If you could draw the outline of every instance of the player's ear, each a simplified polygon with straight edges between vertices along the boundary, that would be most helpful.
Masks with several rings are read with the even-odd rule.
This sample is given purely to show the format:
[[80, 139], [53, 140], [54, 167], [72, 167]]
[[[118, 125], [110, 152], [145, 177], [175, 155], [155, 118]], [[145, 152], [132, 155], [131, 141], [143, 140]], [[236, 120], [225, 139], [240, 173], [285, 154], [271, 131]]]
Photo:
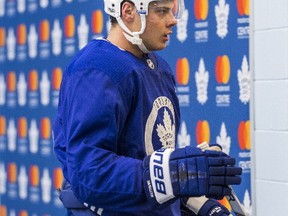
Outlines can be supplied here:
[[130, 21], [130, 22], [134, 20], [134, 19], [137, 14], [135, 6], [133, 5], [134, 4], [128, 1], [123, 3], [121, 12], [122, 12], [121, 16], [123, 20]]

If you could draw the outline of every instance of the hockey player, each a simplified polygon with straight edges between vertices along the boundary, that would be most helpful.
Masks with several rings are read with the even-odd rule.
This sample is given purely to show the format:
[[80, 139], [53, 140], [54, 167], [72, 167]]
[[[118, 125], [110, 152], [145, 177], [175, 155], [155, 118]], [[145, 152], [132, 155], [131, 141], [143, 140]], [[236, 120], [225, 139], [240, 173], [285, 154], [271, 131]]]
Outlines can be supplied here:
[[229, 211], [212, 198], [219, 199], [230, 193], [228, 185], [241, 184], [241, 168], [235, 166], [235, 159], [223, 153], [209, 150], [204, 151], [195, 147], [187, 147], [183, 149], [175, 149], [175, 136], [178, 132], [180, 115], [173, 74], [167, 63], [153, 51], [164, 49], [181, 12], [182, 0], [104, 0], [105, 10], [111, 17], [112, 26], [107, 38], [93, 40], [74, 57], [64, 73], [60, 91], [58, 112], [53, 128], [55, 145], [54, 150], [57, 157], [63, 166], [64, 182], [60, 194], [60, 198], [67, 209], [68, 215], [81, 216], [95, 215], [112, 216], [181, 216], [181, 211], [186, 215], [199, 215], [222, 216], [229, 215]]

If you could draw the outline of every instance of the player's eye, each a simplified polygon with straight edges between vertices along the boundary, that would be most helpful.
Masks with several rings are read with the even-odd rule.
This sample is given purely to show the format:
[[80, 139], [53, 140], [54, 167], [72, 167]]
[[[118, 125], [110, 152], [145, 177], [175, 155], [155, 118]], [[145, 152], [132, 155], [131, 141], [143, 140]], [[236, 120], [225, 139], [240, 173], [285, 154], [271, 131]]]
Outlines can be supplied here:
[[165, 15], [170, 13], [171, 10], [168, 8], [161, 7], [157, 7], [156, 9], [155, 7], [155, 12], [161, 15]]

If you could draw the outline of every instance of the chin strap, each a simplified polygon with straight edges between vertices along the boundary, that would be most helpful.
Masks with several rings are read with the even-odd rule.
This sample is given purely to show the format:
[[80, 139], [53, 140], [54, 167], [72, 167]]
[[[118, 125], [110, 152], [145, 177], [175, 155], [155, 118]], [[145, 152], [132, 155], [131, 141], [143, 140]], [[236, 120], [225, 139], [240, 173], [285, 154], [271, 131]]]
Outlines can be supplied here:
[[120, 16], [118, 16], [116, 17], [117, 21], [122, 29], [124, 30], [123, 33], [126, 39], [132, 43], [133, 44], [138, 46], [140, 50], [144, 53], [148, 53], [151, 52], [147, 49], [142, 40], [140, 37], [140, 36], [144, 31], [146, 27], [146, 15], [144, 14], [140, 14], [141, 22], [141, 30], [138, 32], [133, 32], [129, 29], [127, 27], [122, 20]]
[[132, 43], [133, 44], [138, 46], [140, 50], [144, 53], [148, 53], [151, 52], [147, 49], [142, 40], [139, 36], [140, 35], [135, 35], [131, 36], [129, 35], [125, 32], [123, 32], [124, 35], [126, 39]]

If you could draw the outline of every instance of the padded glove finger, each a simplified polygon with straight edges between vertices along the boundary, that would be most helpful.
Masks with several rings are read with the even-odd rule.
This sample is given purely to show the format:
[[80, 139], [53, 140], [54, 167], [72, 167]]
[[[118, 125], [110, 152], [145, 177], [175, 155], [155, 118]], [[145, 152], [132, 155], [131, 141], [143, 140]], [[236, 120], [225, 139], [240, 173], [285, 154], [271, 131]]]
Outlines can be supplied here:
[[219, 158], [215, 157], [215, 154], [211, 154], [211, 152], [212, 151], [209, 150], [205, 151], [205, 153], [207, 156], [210, 156], [209, 161], [209, 165], [212, 166], [214, 166], [229, 165], [233, 166], [237, 163], [236, 162], [235, 158], [232, 158], [228, 156], [224, 153], [220, 152], [223, 154], [219, 154], [219, 156], [223, 156], [223, 158], [221, 158], [221, 161]]
[[221, 176], [214, 176], [210, 177], [209, 183], [212, 185], [231, 185], [240, 184], [241, 182], [241, 178], [238, 176], [229, 176], [225, 177]]
[[209, 171], [210, 175], [216, 176], [219, 175], [225, 175], [229, 176], [240, 175], [242, 174], [242, 170], [240, 167], [220, 166], [216, 166], [214, 167], [209, 167]]
[[231, 193], [231, 191], [229, 187], [227, 186], [228, 187], [223, 186], [213, 185], [211, 186], [210, 186], [207, 195], [206, 193], [206, 197], [211, 198], [213, 198], [219, 200], [223, 198], [224, 196], [232, 194]]
[[226, 166], [226, 175], [230, 176], [237, 175], [241, 175], [242, 173], [242, 168], [238, 167], [232, 167], [228, 166], [227, 168]]

